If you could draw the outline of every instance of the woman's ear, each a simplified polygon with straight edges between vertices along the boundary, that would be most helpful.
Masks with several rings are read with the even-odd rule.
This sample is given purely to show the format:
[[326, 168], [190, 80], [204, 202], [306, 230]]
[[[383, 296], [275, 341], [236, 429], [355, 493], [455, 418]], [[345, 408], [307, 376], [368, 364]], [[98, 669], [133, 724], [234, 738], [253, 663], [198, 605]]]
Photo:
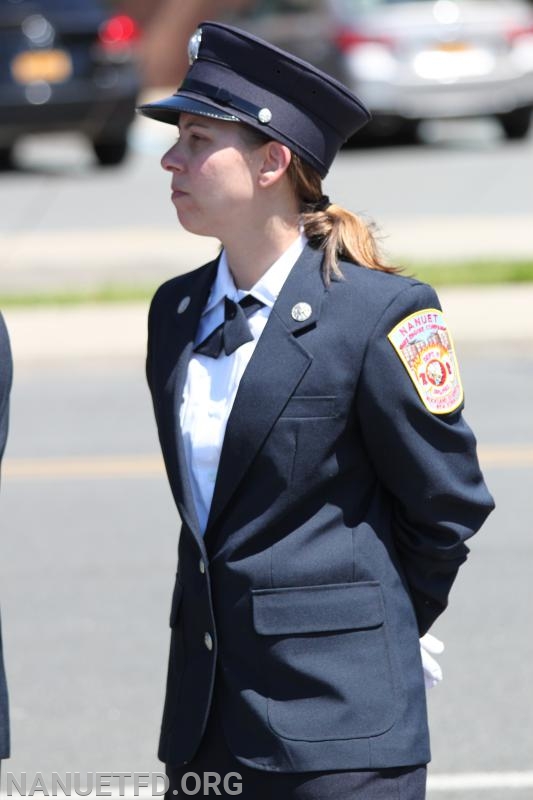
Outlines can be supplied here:
[[284, 145], [274, 140], [271, 140], [263, 146], [263, 161], [258, 176], [259, 186], [265, 188], [277, 182], [286, 172], [289, 166], [292, 157], [290, 149]]

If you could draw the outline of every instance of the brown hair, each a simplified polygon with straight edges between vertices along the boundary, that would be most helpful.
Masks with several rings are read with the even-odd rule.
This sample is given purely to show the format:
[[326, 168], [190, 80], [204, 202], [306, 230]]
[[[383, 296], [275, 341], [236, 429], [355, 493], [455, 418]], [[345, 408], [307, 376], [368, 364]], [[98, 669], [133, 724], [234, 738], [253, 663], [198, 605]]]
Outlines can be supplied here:
[[325, 255], [323, 267], [325, 282], [329, 283], [332, 277], [342, 278], [342, 274], [338, 261], [343, 258], [371, 269], [393, 273], [399, 272], [400, 268], [386, 264], [381, 254], [375, 233], [373, 223], [368, 223], [359, 216], [335, 203], [323, 203], [321, 179], [317, 172], [297, 155], [293, 154], [288, 170], [288, 176], [301, 203], [300, 222], [312, 246], [322, 249]]
[[[299, 221], [311, 245], [317, 249], [322, 249], [325, 255], [323, 265], [324, 279], [327, 285], [333, 278], [342, 279], [342, 272], [339, 266], [339, 259], [344, 259], [371, 269], [392, 273], [400, 272], [401, 268], [386, 263], [380, 251], [373, 223], [368, 223], [359, 216], [334, 203], [324, 204], [321, 178], [317, 171], [293, 152], [287, 174], [301, 205]], [[268, 137], [248, 126], [242, 125], [243, 140], [253, 147], [257, 147], [269, 141]]]

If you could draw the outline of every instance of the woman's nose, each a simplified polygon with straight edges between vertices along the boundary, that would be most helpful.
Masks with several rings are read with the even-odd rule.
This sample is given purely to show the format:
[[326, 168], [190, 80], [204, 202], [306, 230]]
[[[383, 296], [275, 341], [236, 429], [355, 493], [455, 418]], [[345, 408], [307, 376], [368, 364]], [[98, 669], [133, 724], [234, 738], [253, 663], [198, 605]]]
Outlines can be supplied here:
[[179, 141], [166, 152], [164, 154], [161, 159], [161, 165], [164, 170], [169, 171], [183, 171], [183, 161], [179, 154], [178, 149]]

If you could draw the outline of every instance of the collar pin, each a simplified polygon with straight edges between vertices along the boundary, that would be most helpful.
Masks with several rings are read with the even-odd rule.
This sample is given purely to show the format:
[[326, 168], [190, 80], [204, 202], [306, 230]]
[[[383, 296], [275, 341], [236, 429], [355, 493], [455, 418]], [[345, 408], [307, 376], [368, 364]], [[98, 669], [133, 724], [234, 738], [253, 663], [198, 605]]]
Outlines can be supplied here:
[[298, 322], [303, 322], [307, 320], [311, 316], [312, 312], [312, 308], [308, 303], [304, 302], [299, 302], [293, 306], [291, 311], [291, 315], [294, 320]]

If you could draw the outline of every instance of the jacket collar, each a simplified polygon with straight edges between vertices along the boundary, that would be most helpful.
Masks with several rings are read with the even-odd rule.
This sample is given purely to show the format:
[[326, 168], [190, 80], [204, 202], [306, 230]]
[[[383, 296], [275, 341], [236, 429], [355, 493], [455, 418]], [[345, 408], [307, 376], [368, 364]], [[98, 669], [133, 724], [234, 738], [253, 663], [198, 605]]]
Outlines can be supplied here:
[[297, 238], [249, 290], [241, 290], [237, 288], [230, 270], [225, 250], [222, 251], [219, 257], [216, 276], [211, 287], [207, 301], [202, 311], [199, 327], [196, 337], [197, 341], [206, 337], [223, 319], [223, 301], [226, 296], [237, 302], [249, 293], [269, 308], [273, 307], [294, 265], [302, 253], [307, 243], [306, 237], [301, 233]]
[[184, 276], [178, 283], [179, 292], [173, 295], [167, 311], [170, 317], [166, 340], [160, 344], [159, 351], [165, 354], [166, 363], [163, 373], [166, 377], [163, 393], [163, 401], [166, 406], [163, 418], [165, 426], [165, 433], [161, 439], [171, 488], [182, 519], [195, 536], [204, 551], [203, 538], [200, 532], [192, 492], [179, 420], [180, 405], [187, 373], [188, 364], [193, 350], [195, 337], [201, 315], [217, 272], [218, 259], [209, 263], [202, 268]]

